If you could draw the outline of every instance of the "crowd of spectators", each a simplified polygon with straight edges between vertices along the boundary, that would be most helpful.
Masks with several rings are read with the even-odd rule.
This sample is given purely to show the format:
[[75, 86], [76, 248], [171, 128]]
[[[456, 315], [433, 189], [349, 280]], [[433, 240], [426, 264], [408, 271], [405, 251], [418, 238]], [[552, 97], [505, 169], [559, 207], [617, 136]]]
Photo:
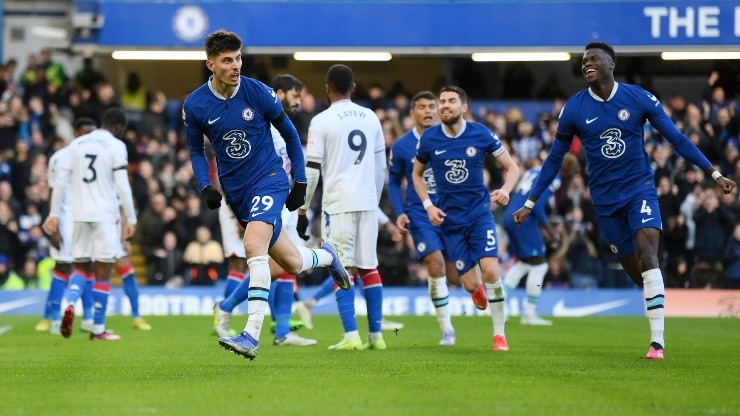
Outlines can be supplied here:
[[[140, 222], [134, 244], [146, 261], [146, 278], [150, 284], [164, 284], [174, 279], [195, 283], [211, 283], [223, 274], [220, 230], [217, 213], [206, 209], [194, 180], [177, 102], [143, 85], [137, 73], [130, 74], [125, 85], [113, 86], [88, 58], [79, 72], [72, 77], [45, 50], [39, 57], [29, 56], [28, 67], [20, 71], [13, 59], [0, 66], [0, 287], [13, 288], [44, 286], [50, 270], [49, 249], [51, 245], [39, 226], [49, 211], [50, 186], [47, 180], [47, 157], [73, 139], [72, 124], [77, 117], [89, 117], [99, 122], [103, 112], [112, 107], [123, 107], [131, 123], [123, 138], [128, 150], [132, 188]], [[645, 147], [654, 168], [664, 228], [660, 248], [661, 267], [668, 287], [740, 287], [740, 204], [737, 191], [723, 196], [698, 168], [688, 165], [654, 129], [645, 125]], [[588, 173], [581, 147], [577, 139], [572, 150], [584, 167], [579, 175], [562, 185], [549, 203], [550, 222], [563, 235], [560, 243], [548, 248], [550, 268], [546, 278], [546, 286], [586, 288], [607, 287], [634, 287], [602, 237], [594, 218], [587, 181]], [[674, 122], [727, 177], [740, 178], [740, 158], [734, 82], [713, 71], [701, 97], [669, 97], [662, 103]], [[484, 123], [501, 138], [521, 167], [527, 167], [533, 158], [545, 158], [555, 134], [558, 114], [564, 103], [561, 92], [547, 99], [552, 105], [551, 111], [527, 116], [515, 105], [499, 113], [481, 104], [464, 116], [468, 119]], [[387, 147], [414, 125], [408, 114], [411, 93], [399, 82], [386, 91], [381, 84], [359, 85], [355, 100], [373, 109], [381, 119]], [[426, 269], [414, 260], [414, 246], [407, 240], [399, 239], [390, 226], [381, 228], [378, 247], [381, 271], [386, 285], [425, 285]], [[310, 119], [327, 106], [304, 89], [301, 110], [292, 117], [305, 144]], [[491, 190], [503, 181], [493, 158], [486, 167]], [[513, 262], [506, 250], [506, 233], [500, 228], [500, 260], [504, 270]], [[380, 206], [394, 222], [395, 218], [385, 195]], [[320, 194], [314, 200], [314, 211], [319, 211]], [[308, 283], [315, 283], [319, 276], [307, 276]], [[501, 217], [503, 209], [497, 208], [493, 215]]]

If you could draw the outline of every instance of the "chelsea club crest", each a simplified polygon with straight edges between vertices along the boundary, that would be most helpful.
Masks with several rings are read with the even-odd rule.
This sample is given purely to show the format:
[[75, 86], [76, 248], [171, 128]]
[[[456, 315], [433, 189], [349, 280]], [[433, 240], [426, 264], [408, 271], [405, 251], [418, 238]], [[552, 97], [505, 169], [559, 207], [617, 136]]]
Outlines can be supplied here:
[[250, 108], [248, 107], [244, 109], [242, 113], [242, 118], [246, 121], [251, 121], [254, 117], [254, 111]]
[[630, 115], [630, 112], [626, 109], [621, 109], [618, 113], [618, 117], [621, 121], [625, 121], [629, 119]]
[[473, 157], [476, 155], [477, 151], [477, 150], [475, 147], [471, 146], [466, 149], [466, 155], [469, 157]]

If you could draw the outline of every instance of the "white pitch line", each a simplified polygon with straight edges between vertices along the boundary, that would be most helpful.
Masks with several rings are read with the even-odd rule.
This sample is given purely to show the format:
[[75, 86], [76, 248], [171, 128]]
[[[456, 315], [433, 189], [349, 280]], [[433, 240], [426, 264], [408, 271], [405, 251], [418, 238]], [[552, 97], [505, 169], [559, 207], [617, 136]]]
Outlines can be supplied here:
[[8, 325], [0, 327], [0, 335], [5, 334], [3, 333], [9, 332], [12, 328], [12, 326]]

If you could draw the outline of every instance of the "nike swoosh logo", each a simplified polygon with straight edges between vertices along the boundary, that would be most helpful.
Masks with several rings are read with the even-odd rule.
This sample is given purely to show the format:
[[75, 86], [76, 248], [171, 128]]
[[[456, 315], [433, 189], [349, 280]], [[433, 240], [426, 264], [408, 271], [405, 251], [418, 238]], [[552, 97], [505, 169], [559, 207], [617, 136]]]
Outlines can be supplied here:
[[650, 217], [648, 218], [644, 218], [641, 220], [643, 224], [650, 220], [651, 220], [655, 217]]
[[434, 153], [435, 155], [439, 155], [446, 152], [448, 150], [444, 149], [446, 150], [435, 150]]
[[586, 122], [586, 124], [590, 124], [591, 123], [597, 119], [599, 118], [597, 117], [596, 117], [592, 119], [587, 119]]
[[0, 314], [4, 313], [8, 311], [30, 305], [38, 303], [40, 301], [35, 297], [28, 297], [21, 299], [0, 303]]
[[254, 217], [264, 214], [264, 212], [260, 212], [253, 214], [252, 217]]
[[487, 247], [483, 249], [487, 252], [490, 251], [491, 251], [495, 249], [495, 247]]
[[564, 300], [560, 299], [553, 307], [553, 316], [562, 317], [582, 317], [597, 314], [606, 311], [628, 304], [630, 300], [624, 299], [591, 305], [576, 307], [569, 307], [565, 306]]
[[208, 120], [208, 124], [210, 125], [214, 123], [220, 119], [220, 117], [217, 118], [212, 120], [210, 119]]

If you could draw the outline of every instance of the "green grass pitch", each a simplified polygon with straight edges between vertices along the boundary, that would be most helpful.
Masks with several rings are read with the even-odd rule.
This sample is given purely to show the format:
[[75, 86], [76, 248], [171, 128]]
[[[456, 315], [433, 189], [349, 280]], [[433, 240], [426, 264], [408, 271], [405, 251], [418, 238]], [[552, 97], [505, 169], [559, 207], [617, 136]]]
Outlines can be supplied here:
[[[0, 315], [0, 415], [490, 415], [740, 415], [740, 319], [667, 319], [667, 359], [659, 362], [641, 359], [649, 344], [647, 319], [638, 317], [557, 318], [553, 327], [524, 327], [514, 317], [507, 327], [510, 353], [490, 352], [491, 320], [484, 317], [454, 317], [458, 346], [438, 347], [439, 331], [434, 317], [397, 317], [407, 327], [397, 332], [385, 332], [387, 351], [326, 351], [327, 346], [339, 340], [342, 332], [337, 316], [316, 316], [316, 329], [299, 333], [320, 340], [317, 347], [274, 347], [266, 318], [259, 357], [251, 362], [220, 348], [210, 330], [211, 318], [203, 316], [150, 317], [152, 332], [138, 332], [130, 328], [130, 317], [109, 317], [109, 326], [124, 337], [121, 342], [92, 342], [76, 328], [70, 339], [33, 331], [38, 317]], [[235, 316], [231, 325], [240, 329], [246, 317]], [[365, 317], [357, 317], [361, 329], [366, 329]]]

